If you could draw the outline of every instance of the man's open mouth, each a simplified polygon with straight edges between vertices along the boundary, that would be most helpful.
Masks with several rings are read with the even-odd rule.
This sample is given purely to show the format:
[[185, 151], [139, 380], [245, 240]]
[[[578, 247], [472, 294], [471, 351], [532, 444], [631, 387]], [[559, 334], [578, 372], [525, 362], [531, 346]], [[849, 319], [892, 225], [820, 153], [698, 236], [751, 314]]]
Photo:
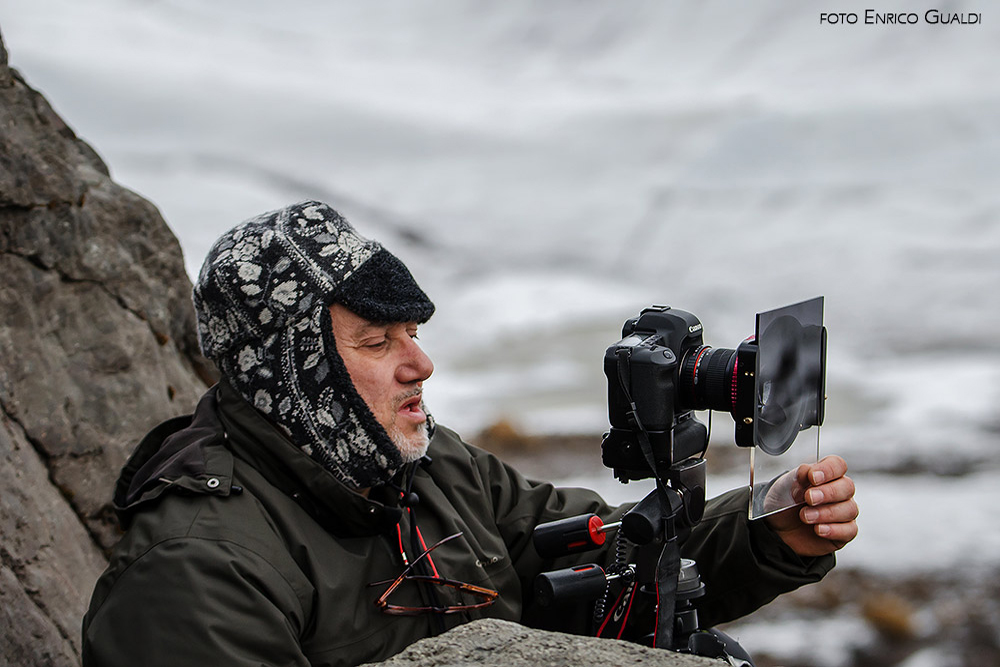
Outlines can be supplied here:
[[423, 412], [421, 408], [422, 394], [418, 394], [403, 401], [398, 411], [404, 413], [423, 416]]

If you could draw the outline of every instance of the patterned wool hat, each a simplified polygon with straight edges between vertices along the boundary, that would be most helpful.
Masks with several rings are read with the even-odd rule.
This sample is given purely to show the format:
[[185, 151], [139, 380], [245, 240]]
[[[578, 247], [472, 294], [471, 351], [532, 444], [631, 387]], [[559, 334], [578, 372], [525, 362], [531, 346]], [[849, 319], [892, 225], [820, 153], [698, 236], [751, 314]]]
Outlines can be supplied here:
[[435, 308], [402, 262], [376, 242], [361, 237], [334, 209], [320, 202], [307, 201], [245, 221], [222, 236], [210, 250], [192, 294], [197, 315], [199, 340], [205, 356], [214, 361], [231, 385], [252, 405], [285, 431], [291, 440], [351, 488], [368, 488], [388, 482], [403, 465], [402, 456], [356, 390], [335, 345], [328, 306], [337, 302], [372, 322], [427, 322]]

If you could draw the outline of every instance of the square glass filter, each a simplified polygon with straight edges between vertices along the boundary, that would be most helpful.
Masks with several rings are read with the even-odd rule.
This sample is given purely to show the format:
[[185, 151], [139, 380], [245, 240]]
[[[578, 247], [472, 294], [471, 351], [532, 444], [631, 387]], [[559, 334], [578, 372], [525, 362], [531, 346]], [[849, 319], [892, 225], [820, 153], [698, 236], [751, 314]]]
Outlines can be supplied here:
[[[826, 332], [823, 325], [823, 296], [756, 315], [756, 338], [758, 349], [756, 358], [753, 427], [754, 445], [751, 450], [750, 465], [751, 502], [750, 516], [753, 520], [801, 504], [802, 491], [789, 473], [803, 463], [813, 463], [819, 458], [819, 427], [823, 422], [825, 399]], [[814, 436], [805, 432], [815, 428]]]

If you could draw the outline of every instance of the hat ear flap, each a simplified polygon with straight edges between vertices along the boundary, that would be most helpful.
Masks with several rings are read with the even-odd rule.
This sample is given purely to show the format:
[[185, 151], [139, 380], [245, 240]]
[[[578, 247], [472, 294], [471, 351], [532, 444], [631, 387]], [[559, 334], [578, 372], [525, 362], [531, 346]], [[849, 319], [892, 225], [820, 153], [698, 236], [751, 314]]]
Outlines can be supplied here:
[[308, 315], [262, 341], [246, 343], [239, 353], [221, 359], [223, 372], [234, 389], [247, 401], [285, 432], [293, 444], [317, 461], [345, 485], [355, 489], [375, 487], [386, 483], [404, 466], [401, 454], [358, 393], [336, 348], [329, 308], [318, 304]]
[[335, 468], [341, 471], [342, 481], [351, 478], [355, 488], [368, 488], [385, 484], [402, 468], [404, 463], [400, 452], [356, 389], [344, 362], [337, 349], [329, 309], [324, 306], [319, 318], [319, 330], [325, 352], [324, 359], [329, 376], [318, 396], [319, 409], [324, 409], [326, 404], [338, 406], [343, 414], [330, 438], [325, 439], [313, 456], [329, 469]]

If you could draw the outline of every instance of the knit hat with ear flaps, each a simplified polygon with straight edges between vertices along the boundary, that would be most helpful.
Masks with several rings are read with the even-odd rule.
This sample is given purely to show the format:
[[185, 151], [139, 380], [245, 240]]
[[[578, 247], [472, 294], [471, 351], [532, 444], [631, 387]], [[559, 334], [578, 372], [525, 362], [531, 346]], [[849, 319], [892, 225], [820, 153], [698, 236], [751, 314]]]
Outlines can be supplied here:
[[358, 393], [336, 349], [328, 307], [336, 301], [372, 322], [427, 322], [435, 308], [402, 262], [374, 241], [363, 238], [337, 212], [324, 203], [308, 201], [247, 220], [223, 235], [210, 250], [195, 286], [193, 296], [202, 350], [218, 367], [236, 391], [287, 433], [291, 440], [348, 486], [363, 489], [387, 483], [403, 465], [401, 454]]

